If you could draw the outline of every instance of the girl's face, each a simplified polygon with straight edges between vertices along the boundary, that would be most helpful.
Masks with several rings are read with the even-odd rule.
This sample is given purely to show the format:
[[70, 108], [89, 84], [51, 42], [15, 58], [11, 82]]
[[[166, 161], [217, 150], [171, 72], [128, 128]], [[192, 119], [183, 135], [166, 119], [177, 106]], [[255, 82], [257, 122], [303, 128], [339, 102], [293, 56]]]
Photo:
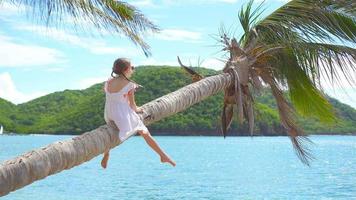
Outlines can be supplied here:
[[134, 72], [134, 66], [130, 64], [130, 65], [125, 71], [125, 73], [128, 78], [131, 77], [131, 76]]

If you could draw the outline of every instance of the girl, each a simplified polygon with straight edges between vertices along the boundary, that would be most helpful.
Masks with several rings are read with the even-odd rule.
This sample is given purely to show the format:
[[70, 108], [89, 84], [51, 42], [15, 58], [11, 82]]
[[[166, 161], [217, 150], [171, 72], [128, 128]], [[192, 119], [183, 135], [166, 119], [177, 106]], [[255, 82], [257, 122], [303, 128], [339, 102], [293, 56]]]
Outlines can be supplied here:
[[[104, 117], [107, 124], [114, 123], [119, 130], [119, 138], [121, 142], [125, 141], [130, 136], [138, 132], [144, 138], [146, 142], [153, 150], [159, 154], [161, 162], [168, 162], [173, 166], [177, 165], [159, 146], [153, 138], [147, 128], [143, 123], [137, 113], [143, 112], [142, 108], [136, 106], [134, 95], [135, 90], [140, 86], [130, 79], [129, 79], [134, 72], [134, 68], [128, 60], [123, 58], [119, 58], [114, 62], [111, 74], [112, 78], [105, 82], [104, 88], [106, 95]], [[109, 158], [109, 151], [106, 151], [100, 165], [105, 169]]]

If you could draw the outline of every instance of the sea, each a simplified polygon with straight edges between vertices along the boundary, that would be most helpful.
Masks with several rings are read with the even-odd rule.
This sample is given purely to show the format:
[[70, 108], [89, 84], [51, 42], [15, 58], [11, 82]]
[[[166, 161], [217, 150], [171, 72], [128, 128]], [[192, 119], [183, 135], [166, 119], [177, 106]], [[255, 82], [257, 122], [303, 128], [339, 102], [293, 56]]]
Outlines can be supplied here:
[[[298, 158], [288, 137], [226, 137], [188, 136], [158, 136], [154, 137], [159, 144], [177, 163], [176, 167], [161, 163], [157, 154], [147, 145], [142, 137], [133, 137], [111, 150], [107, 169], [103, 169], [100, 164], [102, 155], [71, 169], [55, 174], [12, 192], [0, 198], [2, 200], [101, 200], [180, 199], [194, 200], [199, 199], [224, 200], [239, 199], [245, 200], [264, 199], [293, 199], [308, 200], [312, 199], [323, 200], [340, 199], [345, 200], [356, 199], [356, 136], [321, 136], [313, 135], [309, 137], [313, 143], [309, 147], [314, 158], [309, 166], [303, 164]], [[64, 140], [74, 137], [69, 135], [45, 135], [33, 134], [31, 135], [0, 135], [0, 162], [10, 159], [34, 149], [45, 146], [56, 141]]]

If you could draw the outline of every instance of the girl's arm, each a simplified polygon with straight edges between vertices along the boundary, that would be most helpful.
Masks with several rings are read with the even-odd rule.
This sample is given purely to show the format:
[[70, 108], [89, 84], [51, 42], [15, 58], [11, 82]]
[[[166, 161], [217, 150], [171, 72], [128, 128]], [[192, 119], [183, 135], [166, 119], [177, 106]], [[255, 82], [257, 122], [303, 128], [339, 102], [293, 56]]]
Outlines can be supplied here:
[[134, 90], [136, 89], [133, 89], [129, 91], [128, 94], [129, 103], [131, 108], [136, 112], [142, 112], [142, 108], [138, 107], [137, 107], [134, 96]]

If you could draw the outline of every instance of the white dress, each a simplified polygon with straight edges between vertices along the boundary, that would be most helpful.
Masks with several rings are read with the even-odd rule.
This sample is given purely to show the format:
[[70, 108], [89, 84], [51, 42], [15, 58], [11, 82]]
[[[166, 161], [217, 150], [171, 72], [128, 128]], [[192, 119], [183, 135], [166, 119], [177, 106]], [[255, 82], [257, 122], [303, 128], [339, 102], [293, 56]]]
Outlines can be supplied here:
[[137, 133], [137, 131], [142, 130], [148, 132], [147, 127], [143, 123], [138, 114], [130, 107], [128, 97], [128, 92], [134, 92], [138, 88], [137, 84], [130, 82], [126, 85], [118, 92], [114, 92], [110, 93], [107, 88], [109, 83], [112, 79], [105, 82], [104, 88], [106, 95], [105, 107], [104, 112], [104, 119], [108, 125], [112, 120], [119, 129], [119, 133], [118, 133], [120, 141], [123, 142], [130, 136]]

